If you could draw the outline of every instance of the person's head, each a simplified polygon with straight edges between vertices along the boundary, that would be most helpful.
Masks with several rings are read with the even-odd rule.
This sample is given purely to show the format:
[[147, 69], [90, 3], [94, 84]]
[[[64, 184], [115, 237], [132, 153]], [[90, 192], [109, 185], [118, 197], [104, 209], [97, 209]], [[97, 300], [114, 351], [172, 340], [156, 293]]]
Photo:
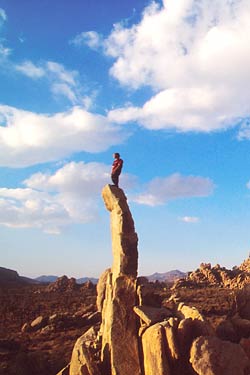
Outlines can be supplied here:
[[120, 154], [118, 153], [114, 153], [113, 156], [114, 159], [119, 159], [120, 158]]

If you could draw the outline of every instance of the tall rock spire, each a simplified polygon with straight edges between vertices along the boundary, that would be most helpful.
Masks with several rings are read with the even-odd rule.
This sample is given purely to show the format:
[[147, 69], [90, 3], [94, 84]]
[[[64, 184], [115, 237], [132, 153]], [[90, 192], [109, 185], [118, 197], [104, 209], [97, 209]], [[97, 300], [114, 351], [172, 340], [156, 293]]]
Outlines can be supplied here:
[[113, 263], [111, 270], [107, 276], [105, 297], [103, 302], [102, 311], [102, 323], [100, 332], [102, 336], [102, 359], [103, 365], [107, 374], [118, 375], [126, 375], [130, 374], [137, 375], [141, 375], [138, 350], [138, 337], [136, 327], [136, 318], [133, 309], [136, 303], [136, 283], [138, 260], [138, 253], [137, 248], [138, 238], [135, 232], [133, 219], [127, 203], [127, 198], [122, 190], [114, 186], [106, 185], [103, 190], [102, 194], [106, 208], [110, 211], [112, 241]]
[[114, 279], [120, 275], [127, 275], [135, 278], [137, 277], [138, 259], [138, 249], [137, 251], [138, 238], [134, 226], [134, 222], [129, 207], [127, 203], [127, 199], [123, 191], [123, 190], [111, 185], [106, 185], [103, 190], [102, 194], [106, 208], [110, 211], [111, 223], [112, 246], [113, 258], [112, 273]]

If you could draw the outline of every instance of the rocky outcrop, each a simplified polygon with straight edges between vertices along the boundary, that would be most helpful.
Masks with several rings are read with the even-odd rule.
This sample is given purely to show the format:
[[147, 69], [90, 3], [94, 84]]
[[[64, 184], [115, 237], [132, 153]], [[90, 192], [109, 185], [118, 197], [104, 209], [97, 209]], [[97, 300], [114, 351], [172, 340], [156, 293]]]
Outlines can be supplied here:
[[76, 283], [76, 279], [74, 278], [68, 278], [68, 277], [64, 275], [65, 276], [60, 277], [54, 282], [49, 285], [46, 289], [49, 292], [71, 292], [72, 290], [76, 290], [80, 288], [80, 286]]
[[[238, 332], [248, 332], [246, 338], [250, 337], [250, 325], [246, 318], [248, 311], [248, 296], [238, 300], [242, 316], [238, 312], [232, 318], [227, 328], [236, 335], [238, 342], [234, 344], [215, 337], [215, 332], [197, 309], [182, 302], [173, 294], [169, 299], [156, 292], [157, 284], [151, 285], [146, 278], [137, 278], [138, 255], [137, 246], [138, 239], [135, 231], [133, 219], [124, 192], [115, 186], [107, 185], [102, 192], [105, 205], [110, 213], [113, 261], [112, 267], [102, 274], [97, 285], [97, 311], [94, 316], [101, 316], [101, 326], [93, 318], [93, 325], [76, 343], [73, 351], [70, 366], [65, 370], [71, 375], [188, 375], [200, 374], [205, 375], [243, 375], [249, 364], [248, 358], [243, 349], [250, 347], [248, 340], [239, 342], [242, 337]], [[189, 275], [189, 282], [194, 285], [198, 283], [223, 285], [234, 278], [239, 276], [242, 271], [238, 269], [230, 272], [219, 266], [212, 267], [208, 264], [202, 264], [200, 269]], [[237, 357], [242, 362], [237, 365]]]
[[250, 275], [250, 256], [245, 260], [244, 260], [242, 264], [239, 266], [239, 270], [244, 271], [242, 272], [249, 273]]
[[225, 287], [233, 289], [242, 288], [247, 285], [250, 281], [250, 257], [238, 267], [234, 266], [232, 270], [229, 270], [224, 267], [222, 267], [218, 264], [212, 267], [210, 263], [201, 263], [199, 268], [195, 271], [189, 273], [187, 277], [179, 280], [174, 284], [173, 289], [177, 289], [181, 287], [202, 287], [216, 286]]

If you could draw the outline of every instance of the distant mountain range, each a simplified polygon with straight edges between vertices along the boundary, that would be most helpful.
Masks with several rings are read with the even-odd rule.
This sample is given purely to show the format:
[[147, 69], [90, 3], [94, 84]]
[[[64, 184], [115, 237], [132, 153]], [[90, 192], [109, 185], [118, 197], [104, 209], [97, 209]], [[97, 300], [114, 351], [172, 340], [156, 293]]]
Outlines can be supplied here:
[[173, 282], [179, 279], [183, 278], [187, 276], [187, 273], [177, 270], [173, 270], [163, 273], [155, 273], [145, 277], [151, 282], [156, 282], [154, 281], [165, 282]]
[[[43, 275], [33, 279], [41, 283], [50, 283], [54, 282], [59, 278], [58, 276], [50, 275]], [[90, 281], [94, 284], [97, 284], [98, 280], [97, 278], [87, 277], [82, 277], [84, 278], [80, 278], [76, 279], [76, 283], [78, 284], [82, 284], [88, 281]]]
[[[0, 284], [7, 283], [20, 283], [22, 284], [33, 283], [37, 284], [42, 283], [52, 283], [56, 281], [59, 277], [54, 275], [43, 275], [33, 279], [22, 276], [19, 276], [18, 272], [13, 270], [0, 267]], [[145, 277], [151, 282], [159, 281], [160, 282], [173, 282], [178, 279], [186, 277], [187, 273], [178, 270], [169, 271], [164, 273], [155, 273], [151, 275]], [[90, 280], [93, 284], [97, 284], [98, 280], [97, 278], [89, 277], [84, 277], [76, 279], [77, 284], [82, 284]]]
[[[147, 276], [144, 276], [151, 282], [159, 281], [162, 282], [173, 282], [177, 280], [178, 279], [183, 278], [187, 276], [187, 273], [177, 270], [173, 270], [163, 273], [155, 273], [151, 275]], [[58, 276], [50, 275], [43, 275], [36, 278], [34, 279], [37, 281], [43, 283], [50, 283], [55, 282], [58, 278]], [[97, 278], [88, 277], [85, 277], [76, 279], [77, 284], [82, 284], [88, 281], [90, 281], [95, 284], [97, 284], [98, 280]]]

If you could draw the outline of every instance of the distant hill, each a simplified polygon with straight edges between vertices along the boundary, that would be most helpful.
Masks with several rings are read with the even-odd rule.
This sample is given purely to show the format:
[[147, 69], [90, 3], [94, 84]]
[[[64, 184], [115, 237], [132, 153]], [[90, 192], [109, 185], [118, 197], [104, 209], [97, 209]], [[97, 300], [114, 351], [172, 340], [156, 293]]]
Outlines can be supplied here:
[[90, 281], [94, 284], [97, 284], [98, 283], [98, 279], [96, 278], [88, 277], [84, 277], [82, 278], [76, 279], [77, 284], [82, 284], [88, 281]]
[[35, 278], [34, 280], [35, 280], [42, 283], [50, 283], [55, 282], [58, 278], [58, 276], [50, 275], [42, 275], [40, 276]]
[[[51, 283], [57, 281], [57, 280], [59, 277], [58, 276], [50, 275], [43, 275], [36, 278], [34, 279], [42, 283]], [[82, 277], [84, 278], [80, 278], [76, 279], [76, 283], [78, 284], [82, 284], [88, 281], [90, 281], [94, 284], [97, 284], [98, 280], [97, 278], [87, 277]]]
[[21, 284], [36, 283], [36, 281], [32, 279], [25, 277], [19, 276], [18, 272], [14, 270], [9, 269], [2, 267], [0, 267], [0, 284]]
[[[59, 277], [54, 275], [42, 275], [33, 279], [21, 276], [19, 276], [18, 272], [13, 270], [0, 267], [0, 284], [7, 283], [18, 283], [22, 284], [33, 283], [52, 283], [56, 281]], [[157, 280], [161, 282], [173, 282], [179, 279], [186, 277], [187, 273], [177, 270], [174, 270], [163, 273], [155, 273], [146, 277], [149, 281], [154, 282]], [[90, 280], [93, 284], [97, 284], [98, 280], [97, 278], [89, 277], [84, 277], [76, 279], [76, 284], [82, 284]]]
[[155, 273], [145, 277], [151, 282], [156, 282], [154, 281], [165, 282], [173, 282], [179, 279], [183, 278], [187, 276], [187, 273], [177, 270], [173, 270], [163, 273]]

